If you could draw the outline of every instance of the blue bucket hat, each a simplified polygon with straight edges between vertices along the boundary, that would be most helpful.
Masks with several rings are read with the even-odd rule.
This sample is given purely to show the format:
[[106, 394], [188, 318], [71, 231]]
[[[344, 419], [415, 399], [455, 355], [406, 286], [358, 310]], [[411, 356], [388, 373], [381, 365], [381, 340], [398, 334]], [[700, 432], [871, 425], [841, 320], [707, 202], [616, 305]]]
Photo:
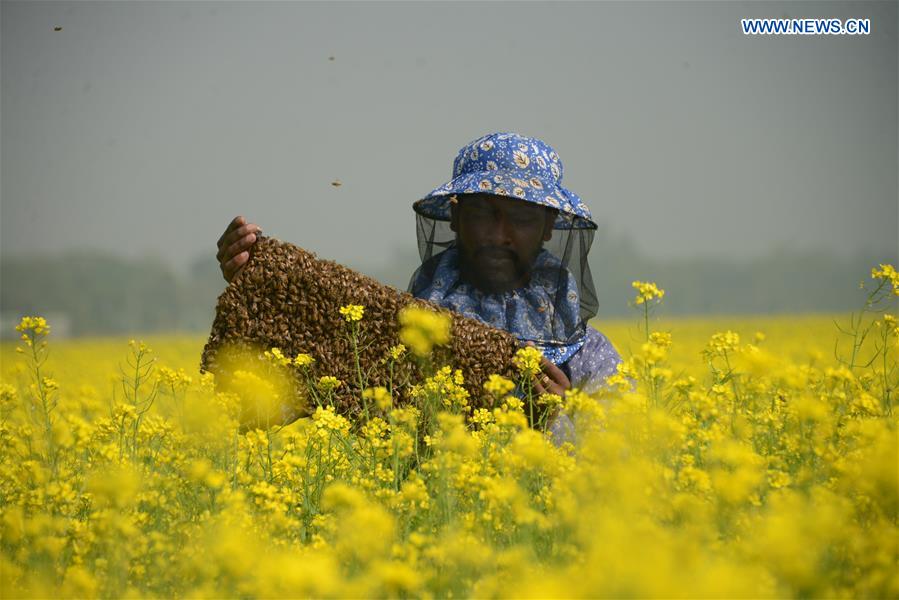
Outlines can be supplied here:
[[461, 194], [484, 193], [514, 198], [560, 210], [553, 229], [596, 229], [590, 210], [578, 196], [561, 185], [563, 170], [561, 161], [554, 149], [541, 140], [512, 133], [505, 132], [486, 135], [468, 144], [460, 150], [454, 162], [452, 180], [434, 190], [412, 205], [416, 213], [435, 220], [449, 221], [451, 197]]

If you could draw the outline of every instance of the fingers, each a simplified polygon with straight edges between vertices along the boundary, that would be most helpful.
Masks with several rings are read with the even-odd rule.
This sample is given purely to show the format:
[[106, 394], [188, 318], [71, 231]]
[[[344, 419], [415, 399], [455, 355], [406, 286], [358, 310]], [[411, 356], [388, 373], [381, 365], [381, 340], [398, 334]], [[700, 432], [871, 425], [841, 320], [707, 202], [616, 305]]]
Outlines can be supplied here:
[[564, 390], [570, 389], [571, 385], [570, 381], [565, 373], [557, 366], [550, 361], [544, 356], [541, 363], [543, 370], [550, 378], [550, 379], [556, 383]]
[[256, 234], [250, 234], [239, 240], [227, 248], [223, 248], [217, 255], [222, 273], [226, 281], [230, 283], [233, 278], [242, 267], [249, 259], [249, 249], [256, 241]]
[[219, 250], [217, 254], [217, 258], [220, 262], [223, 259], [227, 260], [231, 256], [227, 256], [229, 249], [241, 240], [249, 236], [261, 233], [261, 228], [257, 225], [253, 223], [247, 223], [225, 233], [220, 239], [218, 243]]
[[[535, 389], [540, 393], [547, 391], [560, 395], [564, 395], [565, 391], [572, 387], [569, 379], [562, 369], [557, 366], [544, 356], [541, 356], [541, 368], [543, 373], [533, 378]], [[536, 346], [532, 341], [527, 341], [526, 346]], [[540, 381], [543, 377], [547, 377], [549, 381]]]
[[243, 216], [238, 216], [233, 219], [217, 242], [218, 251], [216, 257], [225, 280], [230, 282], [233, 278], [249, 260], [249, 250], [256, 241], [262, 230], [259, 226], [253, 223], [248, 223]]
[[225, 231], [222, 235], [217, 242], [217, 246], [221, 246], [226, 235], [238, 227], [245, 224], [247, 222], [243, 216], [237, 216], [230, 222]]
[[224, 277], [229, 283], [232, 280], [249, 259], [249, 253], [245, 251], [238, 254], [229, 260], [220, 264], [220, 266]]
[[230, 245], [222, 247], [217, 254], [217, 259], [221, 262], [226, 262], [242, 252], [249, 249], [256, 241], [257, 237], [256, 233], [250, 233], [240, 237]]

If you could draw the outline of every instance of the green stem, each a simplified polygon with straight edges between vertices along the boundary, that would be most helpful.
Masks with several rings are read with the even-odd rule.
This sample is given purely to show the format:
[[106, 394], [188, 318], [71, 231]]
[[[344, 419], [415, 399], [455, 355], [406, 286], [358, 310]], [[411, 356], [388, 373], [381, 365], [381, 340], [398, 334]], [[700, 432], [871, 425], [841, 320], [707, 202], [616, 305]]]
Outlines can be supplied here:
[[886, 414], [892, 417], [891, 387], [890, 389], [888, 374], [888, 362], [887, 358], [889, 347], [889, 340], [890, 332], [886, 323], [884, 323], [882, 337], [883, 343], [882, 352], [883, 402]]
[[47, 447], [47, 454], [46, 458], [47, 462], [55, 465], [55, 451], [52, 436], [52, 421], [50, 417], [50, 412], [54, 409], [50, 402], [48, 393], [43, 382], [43, 376], [41, 372], [41, 358], [38, 353], [35, 334], [30, 331], [28, 332], [32, 353], [32, 365], [34, 370], [37, 388], [40, 400]]
[[643, 302], [644, 312], [644, 316], [645, 338], [648, 343], [650, 338], [649, 321], [649, 310], [648, 301]]
[[534, 402], [532, 391], [531, 381], [528, 377], [526, 381], [528, 403], [530, 419], [530, 422], [532, 427], [536, 426], [534, 419], [534, 414], [533, 410]]
[[351, 323], [351, 340], [353, 347], [355, 364], [358, 382], [358, 387], [361, 401], [366, 422], [370, 420], [370, 415], [368, 407], [368, 403], [364, 397], [365, 381], [361, 366], [358, 345], [358, 335], [357, 337], [358, 323]]

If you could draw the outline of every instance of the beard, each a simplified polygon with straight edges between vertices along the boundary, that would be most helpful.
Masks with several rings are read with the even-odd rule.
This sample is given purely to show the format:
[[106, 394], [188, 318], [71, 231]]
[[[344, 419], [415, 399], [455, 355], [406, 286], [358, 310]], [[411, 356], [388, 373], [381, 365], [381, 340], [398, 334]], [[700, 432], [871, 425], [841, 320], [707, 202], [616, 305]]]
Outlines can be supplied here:
[[485, 293], [500, 293], [513, 290], [527, 283], [536, 253], [532, 256], [523, 258], [511, 249], [489, 246], [484, 246], [476, 249], [470, 256], [464, 252], [460, 252], [460, 270], [463, 278]]

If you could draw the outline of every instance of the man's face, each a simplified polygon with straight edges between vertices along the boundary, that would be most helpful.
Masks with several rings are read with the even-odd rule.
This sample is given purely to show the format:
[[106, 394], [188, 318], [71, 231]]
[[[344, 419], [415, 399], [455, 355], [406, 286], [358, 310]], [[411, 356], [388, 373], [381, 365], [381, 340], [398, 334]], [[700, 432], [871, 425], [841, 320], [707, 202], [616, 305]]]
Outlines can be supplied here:
[[460, 252], [460, 269], [462, 278], [487, 293], [498, 293], [512, 290], [527, 284], [534, 261], [544, 242], [551, 238], [555, 211], [521, 200], [487, 194], [467, 194], [458, 196], [458, 203], [451, 207], [451, 229], [456, 232], [456, 239]]

